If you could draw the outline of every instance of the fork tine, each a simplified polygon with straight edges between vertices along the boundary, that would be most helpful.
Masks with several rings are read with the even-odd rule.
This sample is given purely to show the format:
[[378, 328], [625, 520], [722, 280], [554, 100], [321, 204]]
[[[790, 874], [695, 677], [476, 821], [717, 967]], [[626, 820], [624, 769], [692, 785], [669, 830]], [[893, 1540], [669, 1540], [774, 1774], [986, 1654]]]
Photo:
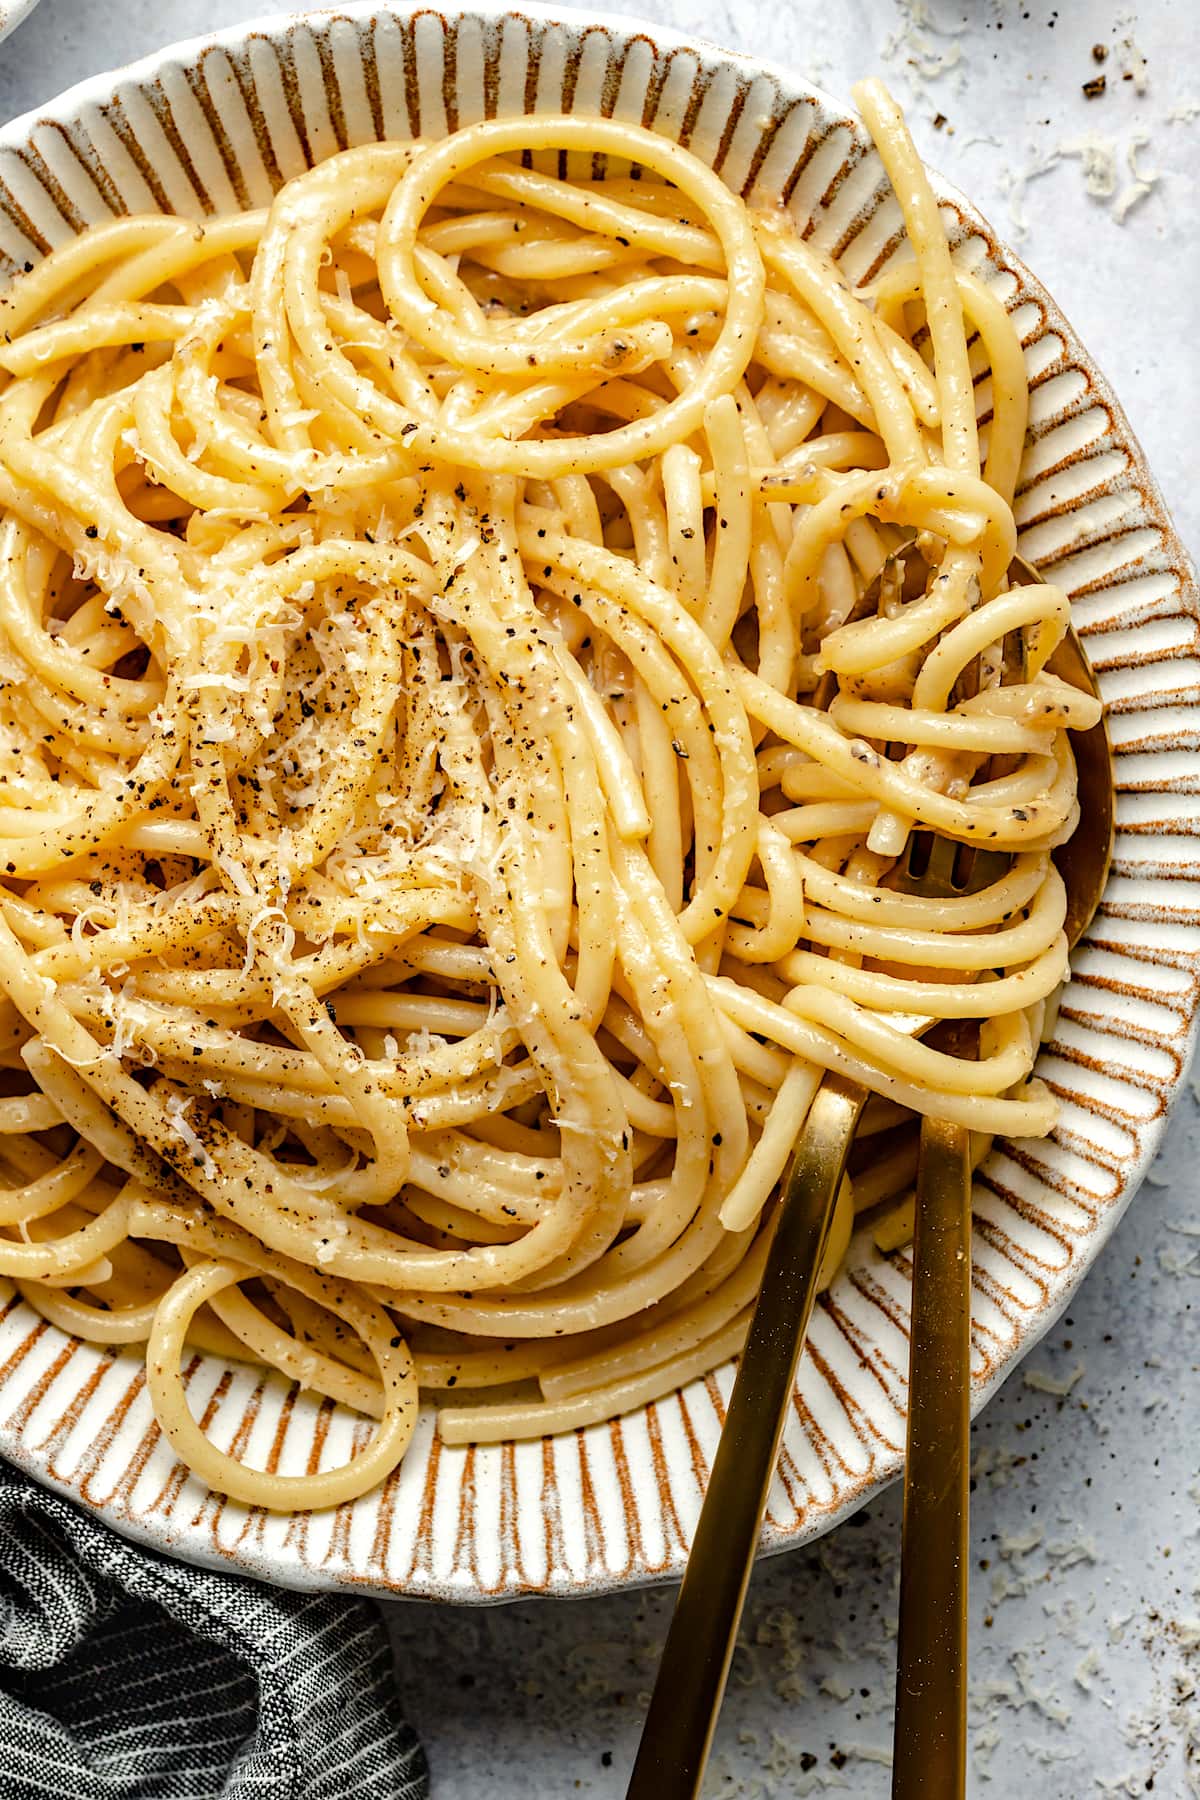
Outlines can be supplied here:
[[887, 881], [900, 891], [935, 898], [946, 898], [978, 892], [1000, 880], [1013, 861], [1008, 853], [959, 844], [956, 840], [938, 838], [926, 831], [915, 831], [910, 836], [906, 852], [896, 863]]
[[960, 846], [956, 840], [937, 837], [933, 839], [924, 880], [931, 889], [940, 888], [951, 891], [955, 888], [955, 866]]
[[1004, 852], [976, 848], [968, 880], [968, 888], [970, 892], [978, 892], [1000, 880], [1010, 866], [1012, 858]]
[[[890, 552], [872, 578], [866, 585], [842, 624], [850, 624], [875, 615], [880, 611], [884, 595], [896, 591], [902, 592], [909, 556], [915, 540], [907, 539]], [[827, 670], [819, 679], [813, 697], [813, 704], [818, 710], [827, 711], [838, 691], [837, 676]]]

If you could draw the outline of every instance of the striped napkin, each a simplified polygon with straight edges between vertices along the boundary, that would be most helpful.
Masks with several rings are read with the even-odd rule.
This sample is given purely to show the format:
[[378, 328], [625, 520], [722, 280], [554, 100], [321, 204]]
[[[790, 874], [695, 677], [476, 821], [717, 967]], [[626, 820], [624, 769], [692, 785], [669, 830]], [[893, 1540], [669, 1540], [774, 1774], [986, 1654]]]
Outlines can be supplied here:
[[0, 1464], [0, 1795], [5, 1800], [352, 1800], [423, 1800], [429, 1791], [424, 1755], [410, 1727], [401, 1720], [386, 1634], [376, 1609], [363, 1599], [290, 1593], [230, 1575], [191, 1568], [131, 1545], [67, 1502]]

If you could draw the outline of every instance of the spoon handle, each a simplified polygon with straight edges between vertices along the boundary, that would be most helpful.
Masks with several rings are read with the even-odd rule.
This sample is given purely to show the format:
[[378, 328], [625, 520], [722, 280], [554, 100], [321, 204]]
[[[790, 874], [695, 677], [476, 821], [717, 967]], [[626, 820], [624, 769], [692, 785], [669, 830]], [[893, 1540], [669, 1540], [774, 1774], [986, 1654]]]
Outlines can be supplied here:
[[813, 1101], [788, 1174], [756, 1308], [742, 1356], [652, 1695], [627, 1800], [693, 1800], [699, 1793], [732, 1656], [776, 1457], [848, 1151], [866, 1095], [856, 1084], [827, 1074]]
[[892, 1800], [961, 1800], [965, 1785], [968, 1558], [969, 1552], [969, 1343], [971, 1283], [970, 1138], [966, 1129], [927, 1118], [922, 1125], [917, 1185], [907, 1447], [905, 1469]]

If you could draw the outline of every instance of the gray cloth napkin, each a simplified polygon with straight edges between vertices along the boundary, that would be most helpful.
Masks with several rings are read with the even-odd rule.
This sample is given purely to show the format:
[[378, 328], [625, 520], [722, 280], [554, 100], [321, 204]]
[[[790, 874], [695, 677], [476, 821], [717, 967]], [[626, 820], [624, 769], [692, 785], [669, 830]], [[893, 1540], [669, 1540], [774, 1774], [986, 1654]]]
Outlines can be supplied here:
[[243, 1578], [188, 1567], [127, 1543], [77, 1508], [0, 1464], [0, 1800], [423, 1800], [429, 1791], [424, 1755], [400, 1715], [386, 1633], [378, 1613], [366, 1600], [277, 1590]]

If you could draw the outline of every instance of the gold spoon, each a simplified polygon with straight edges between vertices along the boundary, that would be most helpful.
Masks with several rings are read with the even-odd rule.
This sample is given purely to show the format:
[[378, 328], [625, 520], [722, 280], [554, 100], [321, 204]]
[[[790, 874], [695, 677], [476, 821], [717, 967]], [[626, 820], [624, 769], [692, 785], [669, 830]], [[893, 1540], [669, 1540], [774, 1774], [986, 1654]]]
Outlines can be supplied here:
[[[811, 1105], [784, 1186], [768, 1260], [663, 1653], [626, 1800], [693, 1800], [699, 1793], [731, 1661], [780, 1439], [846, 1161], [866, 1095], [858, 1083], [827, 1073]], [[1110, 765], [1089, 751], [1087, 785], [1080, 767], [1083, 825], [1073, 840], [1111, 841], [1112, 791]], [[1076, 684], [1096, 692], [1090, 668], [1072, 629], [1066, 640], [1084, 678]], [[1088, 872], [1059, 864], [1068, 886]], [[1090, 920], [1103, 885], [1102, 878], [1089, 905], [1078, 916]], [[1020, 579], [1041, 579], [1020, 561], [1013, 568]], [[1055, 672], [1073, 679], [1061, 660]], [[1103, 817], [1090, 811], [1099, 802]]]

